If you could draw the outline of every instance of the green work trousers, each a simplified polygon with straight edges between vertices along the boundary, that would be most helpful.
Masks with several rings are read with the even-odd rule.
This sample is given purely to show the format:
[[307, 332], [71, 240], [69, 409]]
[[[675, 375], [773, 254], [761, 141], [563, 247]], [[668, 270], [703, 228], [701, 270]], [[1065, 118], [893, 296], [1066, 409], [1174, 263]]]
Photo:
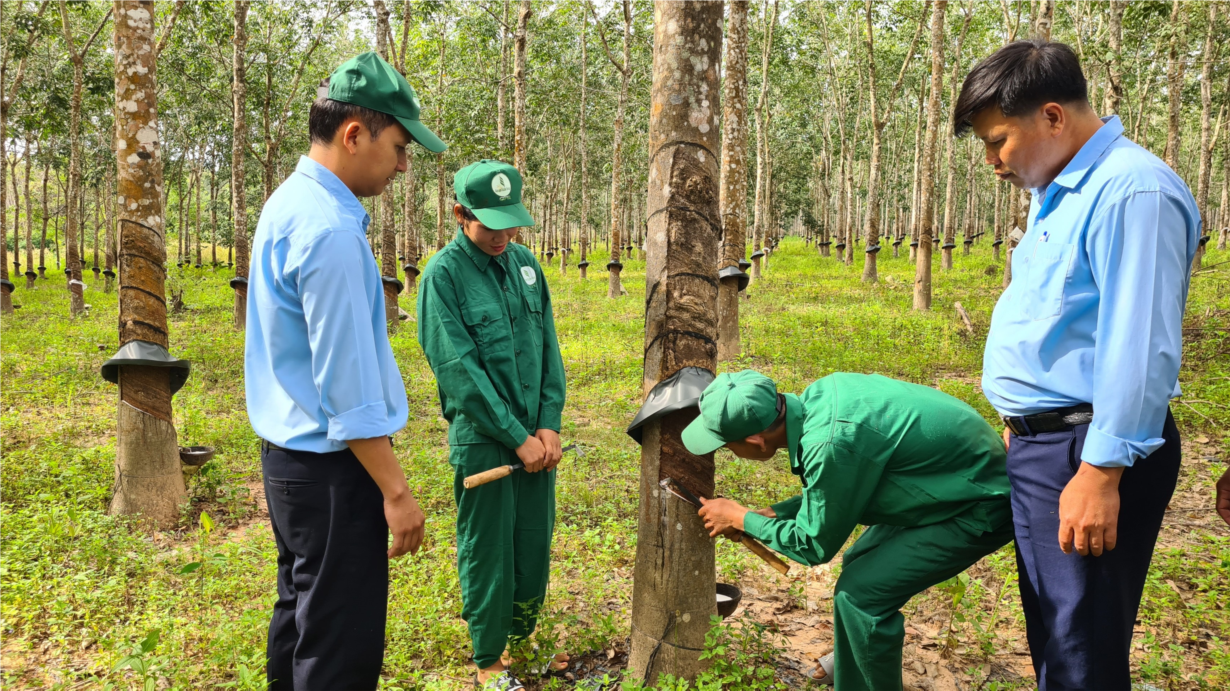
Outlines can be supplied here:
[[[878, 525], [869, 527], [844, 554], [842, 571], [834, 591], [834, 665], [835, 691], [899, 691], [902, 687], [902, 651], [904, 639], [904, 618], [899, 610], [915, 595], [962, 572], [986, 555], [994, 552], [1012, 539], [1013, 527], [1006, 497], [1002, 502], [984, 502], [977, 512], [984, 520], [970, 521], [969, 512], [932, 525], [913, 527]], [[985, 517], [989, 514], [994, 516], [988, 530]], [[989, 512], [985, 504], [995, 504]]]
[[534, 630], [539, 609], [545, 597], [548, 582], [551, 543], [555, 518], [555, 471], [533, 473], [517, 470], [505, 478], [467, 490], [462, 484], [465, 477], [500, 466], [519, 463], [515, 453], [499, 443], [453, 445], [450, 450], [450, 462], [455, 469], [454, 494], [458, 509], [457, 526], [457, 560], [463, 603], [462, 616], [468, 625], [474, 651], [473, 660], [480, 669], [489, 667], [499, 660], [509, 641], [528, 637]]

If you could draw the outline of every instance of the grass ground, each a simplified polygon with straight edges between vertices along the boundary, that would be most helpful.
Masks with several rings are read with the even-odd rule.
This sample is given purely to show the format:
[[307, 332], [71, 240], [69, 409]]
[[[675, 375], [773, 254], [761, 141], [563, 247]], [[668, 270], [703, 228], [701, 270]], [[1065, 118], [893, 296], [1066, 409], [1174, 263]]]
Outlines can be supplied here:
[[[189, 310], [171, 317], [172, 353], [193, 362], [192, 376], [173, 401], [181, 445], [213, 445], [219, 454], [193, 483], [180, 530], [149, 534], [104, 513], [112, 483], [116, 389], [97, 374], [116, 346], [116, 296], [89, 285], [90, 316], [70, 321], [65, 286], [55, 277], [14, 293], [21, 310], [0, 322], [0, 452], [0, 609], [3, 641], [0, 680], [6, 688], [262, 688], [265, 627], [274, 595], [275, 551], [260, 492], [258, 441], [247, 424], [242, 385], [243, 335], [230, 328], [231, 296], [225, 269], [172, 269]], [[558, 472], [559, 518], [543, 644], [556, 640], [588, 661], [580, 676], [617, 675], [629, 626], [639, 450], [622, 430], [640, 404], [644, 262], [626, 261], [624, 299], [607, 300], [604, 272], [580, 282], [575, 269], [547, 268], [570, 389], [562, 438], [585, 445], [586, 457], [567, 457]], [[860, 283], [861, 268], [819, 257], [798, 239], [787, 239], [742, 304], [744, 354], [723, 369], [758, 368], [792, 392], [833, 371], [874, 372], [936, 386], [995, 418], [979, 391], [980, 354], [1002, 277], [986, 246], [957, 258], [954, 271], [936, 272], [934, 310], [911, 312], [912, 264], [882, 252], [878, 285]], [[1134, 674], [1142, 681], [1166, 689], [1230, 688], [1230, 611], [1230, 532], [1212, 513], [1212, 484], [1230, 453], [1230, 262], [1230, 253], [1211, 251], [1191, 284], [1182, 385], [1186, 396], [1172, 407], [1186, 441], [1183, 475], [1150, 573], [1133, 650]], [[392, 340], [410, 400], [411, 423], [395, 440], [397, 452], [429, 518], [424, 551], [392, 563], [384, 688], [465, 688], [468, 647], [455, 572], [451, 475], [433, 381], [409, 323]], [[1032, 687], [1010, 546], [980, 562], [963, 578], [920, 594], [907, 606], [906, 683], [917, 689], [1000, 689]], [[727, 688], [793, 686], [831, 639], [831, 590], [839, 563], [779, 577], [724, 540], [718, 547], [719, 579], [743, 586], [746, 604], [731, 625], [714, 632], [715, 643], [726, 643]], [[745, 462], [726, 455], [718, 459], [718, 484], [725, 494], [759, 506], [794, 493], [786, 464]], [[968, 308], [975, 330], [969, 334], [953, 309], [954, 300]], [[740, 675], [756, 667], [774, 672], [766, 681]], [[559, 678], [545, 686], [572, 686]]]

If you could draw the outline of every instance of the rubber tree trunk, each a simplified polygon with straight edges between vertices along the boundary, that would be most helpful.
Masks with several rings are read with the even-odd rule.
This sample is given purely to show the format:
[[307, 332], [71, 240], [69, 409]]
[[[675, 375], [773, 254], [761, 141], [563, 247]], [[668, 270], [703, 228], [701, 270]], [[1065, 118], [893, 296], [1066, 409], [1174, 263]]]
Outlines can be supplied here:
[[1109, 59], [1107, 63], [1108, 75], [1108, 84], [1105, 91], [1103, 107], [1103, 115], [1119, 114], [1120, 104], [1124, 92], [1122, 80], [1122, 18], [1127, 4], [1127, 0], [1110, 0], [1110, 13], [1108, 33], [1108, 41]]
[[[397, 247], [395, 221], [395, 190], [390, 183], [380, 196], [381, 212], [381, 277], [396, 278], [398, 274], [397, 259]], [[390, 12], [383, 0], [373, 0], [373, 8], [376, 16], [377, 52], [385, 61], [390, 61], [389, 48], [387, 39], [390, 30], [389, 23]], [[386, 320], [388, 332], [392, 334], [396, 332], [399, 324], [398, 288], [392, 281], [383, 281]]]
[[874, 45], [874, 24], [872, 18], [872, 0], [866, 0], [865, 7], [866, 30], [865, 45], [867, 53], [868, 93], [870, 97], [870, 121], [873, 138], [872, 152], [868, 175], [866, 197], [867, 211], [865, 225], [866, 248], [862, 282], [878, 282], [877, 257], [880, 244], [880, 194], [883, 145], [883, 130], [895, 106], [896, 97], [913, 56], [916, 44], [926, 21], [925, 6], [910, 47], [907, 51], [897, 80], [892, 87], [881, 109], [877, 94], [878, 89]]
[[[62, 26], [69, 49], [69, 56], [73, 69], [73, 78], [69, 114], [69, 166], [65, 207], [65, 227], [66, 265], [69, 270], [70, 316], [77, 316], [85, 311], [83, 278], [79, 242], [82, 226], [80, 202], [81, 194], [81, 156], [80, 133], [82, 100], [84, 85], [84, 66], [86, 47], [79, 51], [73, 45], [71, 24], [68, 19], [66, 4], [61, 0]], [[4, 180], [0, 177], [0, 190]], [[0, 216], [4, 215], [0, 208]]]
[[[5, 229], [7, 221], [7, 196], [5, 192], [5, 184], [7, 153], [7, 122], [8, 106], [6, 77], [7, 69], [7, 59], [0, 66], [0, 313], [11, 315], [14, 311], [11, 294], [14, 288], [9, 275]], [[0, 18], [3, 18], [3, 6], [0, 4]], [[19, 250], [15, 245], [14, 254]]]
[[404, 185], [403, 214], [404, 231], [405, 278], [406, 290], [409, 294], [415, 290], [417, 277], [421, 271], [419, 267], [419, 244], [420, 208], [417, 201], [418, 191], [418, 182], [414, 165], [414, 157], [412, 153], [408, 153], [407, 160], [407, 169]]
[[[687, 2], [655, 1], [653, 72], [649, 134], [649, 174], [644, 393], [683, 367], [694, 366], [716, 371], [717, 252], [720, 226], [719, 191], [718, 73], [721, 55], [723, 3], [719, 0]], [[712, 497], [714, 478], [713, 454], [697, 457], [687, 453], [678, 435], [696, 414], [695, 408], [672, 413], [644, 427], [639, 492], [640, 496], [629, 668], [632, 678], [652, 686], [662, 673], [692, 681], [707, 665], [701, 659], [710, 617], [716, 613], [714, 547], [693, 507], [658, 489], [658, 480], [670, 475], [696, 493]], [[698, 69], [677, 70], [676, 65], [701, 65]]]
[[234, 251], [235, 277], [244, 280], [235, 282], [233, 311], [234, 327], [244, 331], [246, 323], [247, 281], [249, 265], [247, 226], [245, 168], [246, 136], [246, 48], [247, 42], [246, 19], [250, 4], [249, 0], [236, 0], [233, 13], [232, 113], [233, 117], [231, 182], [232, 214], [233, 223], [232, 244]]
[[622, 267], [621, 260], [621, 244], [628, 241], [628, 237], [621, 234], [621, 220], [624, 214], [623, 206], [624, 202], [622, 189], [623, 141], [626, 107], [631, 69], [630, 61], [631, 13], [630, 0], [623, 0], [622, 9], [624, 24], [622, 63], [617, 62], [613, 56], [608, 53], [608, 57], [620, 74], [621, 85], [613, 128], [611, 192], [610, 258], [608, 281], [608, 298], [612, 299], [620, 297], [622, 290], [620, 275]]
[[[446, 185], [443, 153], [436, 153], [437, 191], [437, 220], [436, 249], [441, 250], [445, 245], [445, 229], [448, 223], [448, 218], [452, 216], [451, 211], [452, 206], [446, 203]], [[443, 134], [444, 85], [444, 78], [446, 67], [446, 23], [442, 21], [440, 26], [439, 59], [437, 75], [436, 107], [437, 119], [436, 132]]]
[[[767, 136], [768, 120], [765, 111], [769, 85], [769, 72], [772, 41], [777, 18], [778, 2], [774, 0], [771, 11], [766, 1], [762, 9], [764, 15], [761, 72], [761, 88], [755, 108], [757, 127], [757, 162], [753, 208], [753, 255], [759, 253], [763, 248], [764, 225], [766, 225], [764, 197], [766, 193], [765, 173], [767, 154]], [[753, 256], [750, 277], [750, 282], [755, 282], [760, 278], [762, 269], [762, 256]]]
[[580, 219], [578, 231], [579, 237], [580, 261], [578, 265], [580, 279], [587, 279], [589, 230], [589, 196], [586, 192], [588, 179], [588, 153], [586, 119], [587, 97], [587, 72], [588, 68], [587, 49], [587, 37], [588, 17], [582, 12], [580, 41], [581, 45], [581, 85], [579, 119], [580, 176], [579, 181], [581, 208]]
[[[154, 15], [153, 0], [116, 0], [115, 5], [115, 117], [118, 213], [120, 224], [119, 334], [121, 346], [137, 339], [168, 347], [165, 295], [165, 245], [162, 200], [162, 165], [159, 148], [156, 102]], [[172, 526], [178, 519], [180, 506], [187, 498], [179, 458], [171, 404], [170, 369], [161, 367], [121, 366], [119, 373], [120, 400], [118, 409], [115, 488], [109, 510], [110, 514], [141, 514], [161, 527]]]
[[[1214, 146], [1212, 120], [1212, 69], [1217, 51], [1215, 43], [1218, 3], [1208, 3], [1208, 21], [1202, 57], [1201, 90], [1201, 131], [1196, 199], [1198, 208], [1201, 214], [1204, 232], [1209, 233], [1212, 228], [1213, 221], [1208, 204], [1212, 172], [1212, 155]], [[1200, 244], [1193, 261], [1193, 270], [1200, 269], [1206, 245]]]
[[920, 197], [922, 215], [919, 231], [919, 243], [916, 256], [916, 271], [913, 294], [913, 309], [918, 310], [930, 310], [932, 298], [932, 242], [934, 227], [935, 152], [940, 120], [940, 92], [942, 88], [944, 64], [944, 17], [948, 0], [934, 0], [931, 27], [931, 50], [932, 54], [931, 87], [928, 103], [927, 128], [924, 147]]
[[[723, 92], [723, 122], [720, 194], [719, 205], [722, 225], [720, 270], [729, 267], [738, 267], [745, 255], [746, 241], [747, 155], [747, 124], [748, 0], [732, 0], [727, 23]], [[717, 303], [718, 325], [718, 361], [730, 360], [741, 353], [739, 325], [739, 277], [720, 278]]]
[[31, 191], [32, 159], [32, 150], [31, 143], [27, 142], [26, 170], [24, 181], [24, 194], [26, 209], [25, 224], [26, 288], [33, 288], [37, 274], [34, 271], [32, 238], [33, 232], [33, 199]]
[[[956, 219], [956, 184], [959, 165], [955, 155], [956, 139], [951, 134], [951, 127], [945, 131], [946, 144], [945, 165], [947, 172], [945, 190], [943, 240], [941, 251], [941, 268], [946, 271], [953, 268], [952, 250], [955, 245]], [[955, 103], [959, 94], [961, 57], [963, 45], [973, 13], [967, 10], [964, 24], [955, 45], [950, 78], [950, 86], [949, 103]], [[1042, 0], [1047, 5], [1050, 0]]]
[[1186, 34], [1185, 17], [1185, 2], [1174, 0], [1171, 18], [1171, 34], [1169, 44], [1168, 79], [1168, 127], [1164, 159], [1167, 165], [1177, 171], [1181, 144], [1181, 108], [1182, 104], [1181, 95], [1185, 74], [1186, 60], [1184, 39]]
[[526, 74], [528, 22], [532, 14], [531, 0], [521, 0], [518, 12], [518, 18], [514, 38], [514, 125], [513, 164], [524, 180], [527, 176], [526, 157], [526, 134], [527, 120], [526, 105], [527, 93]]

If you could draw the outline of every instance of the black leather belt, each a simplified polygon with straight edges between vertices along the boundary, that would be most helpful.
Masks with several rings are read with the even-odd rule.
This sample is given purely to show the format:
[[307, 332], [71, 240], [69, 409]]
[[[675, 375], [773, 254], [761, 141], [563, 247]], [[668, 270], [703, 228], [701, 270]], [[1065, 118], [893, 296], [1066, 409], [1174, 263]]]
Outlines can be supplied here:
[[1019, 436], [1030, 436], [1047, 432], [1066, 431], [1076, 426], [1091, 423], [1093, 416], [1093, 408], [1091, 404], [1078, 405], [1026, 416], [1006, 416], [1002, 418], [1006, 426], [1015, 434]]
[[275, 451], [288, 451], [286, 449], [266, 440], [261, 439], [261, 446], [262, 452]]

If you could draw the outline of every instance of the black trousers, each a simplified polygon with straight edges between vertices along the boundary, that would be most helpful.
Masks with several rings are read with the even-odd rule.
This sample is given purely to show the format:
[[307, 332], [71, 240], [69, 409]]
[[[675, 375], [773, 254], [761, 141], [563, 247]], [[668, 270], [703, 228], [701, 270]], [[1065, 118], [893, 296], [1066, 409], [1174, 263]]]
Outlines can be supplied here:
[[1058, 498], [1077, 470], [1089, 425], [1080, 425], [1072, 430], [1011, 437], [1006, 469], [1011, 482], [1020, 593], [1026, 621], [1027, 637], [1040, 691], [1128, 691], [1131, 687], [1129, 655], [1134, 625], [1156, 540], [1180, 470], [1180, 436], [1169, 413], [1163, 431], [1164, 446], [1124, 471], [1119, 484], [1120, 507], [1116, 548], [1099, 556], [1062, 553], [1058, 541]]
[[320, 454], [265, 447], [262, 451], [262, 466], [267, 503], [277, 547], [277, 599], [270, 624], [267, 647], [267, 674], [270, 690], [321, 691], [377, 688], [383, 657], [388, 585], [387, 526], [383, 510], [383, 497], [377, 485], [351, 451]]

